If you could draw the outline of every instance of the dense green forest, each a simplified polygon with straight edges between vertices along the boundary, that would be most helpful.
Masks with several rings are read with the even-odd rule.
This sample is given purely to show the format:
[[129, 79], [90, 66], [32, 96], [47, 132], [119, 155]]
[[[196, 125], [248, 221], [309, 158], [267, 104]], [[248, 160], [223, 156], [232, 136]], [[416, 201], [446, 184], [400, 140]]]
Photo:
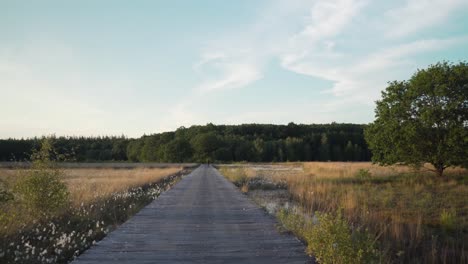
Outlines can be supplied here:
[[[261, 162], [302, 161], [370, 161], [371, 155], [363, 136], [364, 125], [350, 124], [315, 124], [309, 125], [289, 123], [288, 125], [253, 124], [233, 125], [217, 125], [209, 124], [202, 126], [181, 127], [175, 131], [143, 136], [137, 139], [130, 139], [123, 136], [119, 137], [54, 137], [54, 146], [58, 154], [64, 154], [72, 160], [80, 162], [111, 161], [156, 162], [221, 162], [244, 161]], [[33, 150], [38, 148], [41, 138], [30, 139], [6, 139], [0, 140], [0, 161], [20, 161], [27, 160]]]

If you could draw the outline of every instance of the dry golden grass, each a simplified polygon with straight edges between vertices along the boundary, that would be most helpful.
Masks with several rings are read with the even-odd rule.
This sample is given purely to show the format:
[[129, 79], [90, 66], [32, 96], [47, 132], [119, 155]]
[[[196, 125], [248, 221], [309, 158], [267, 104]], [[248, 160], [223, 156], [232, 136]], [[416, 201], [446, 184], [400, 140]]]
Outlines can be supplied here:
[[[69, 191], [72, 204], [77, 205], [90, 202], [97, 198], [102, 198], [113, 194], [114, 193], [124, 191], [131, 188], [140, 186], [157, 181], [169, 175], [173, 174], [182, 170], [182, 167], [169, 167], [165, 168], [141, 168], [123, 169], [101, 168], [97, 169], [91, 168], [76, 168], [64, 169], [64, 181], [67, 185]], [[12, 169], [3, 169], [0, 169], [0, 178], [11, 182], [14, 178], [18, 176], [18, 170]]]
[[[408, 166], [401, 166], [397, 165], [389, 166], [382, 166], [368, 162], [303, 162], [301, 163], [278, 163], [282, 166], [301, 167], [304, 174], [322, 178], [345, 178], [354, 177], [361, 170], [367, 170], [371, 173], [373, 177], [385, 177], [418, 172], [415, 168]], [[462, 168], [448, 168], [446, 171], [447, 174], [452, 176], [466, 173], [466, 170]], [[420, 168], [419, 172], [428, 173], [434, 168], [431, 165], [427, 164]]]
[[305, 163], [283, 163], [272, 165], [249, 164], [223, 167], [223, 173], [232, 180], [242, 178], [235, 174], [241, 174], [248, 178], [261, 177], [286, 182], [292, 199], [303, 208], [304, 213], [310, 214], [316, 211], [331, 212], [341, 209], [351, 225], [368, 228], [377, 235], [391, 254], [400, 254], [399, 260], [406, 262], [417, 259], [425, 263], [443, 261], [442, 257], [451, 262], [467, 261], [468, 251], [463, 243], [468, 237], [468, 187], [467, 183], [468, 171], [461, 168], [447, 169], [448, 180], [438, 179], [434, 173], [428, 171], [429, 166], [420, 170], [405, 166], [393, 166], [383, 167], [367, 162], [307, 162]]
[[182, 167], [171, 167], [169, 168], [145, 168], [123, 169], [69, 169], [65, 170], [65, 177], [64, 179], [69, 189], [71, 196], [71, 200], [75, 203], [88, 202], [96, 198], [108, 196], [114, 193], [126, 190], [130, 188], [141, 186], [153, 182], [155, 182], [167, 176], [182, 170]]
[[[47, 168], [43, 173], [58, 173], [68, 189], [70, 196], [58, 210], [44, 213], [48, 206], [53, 205], [54, 200], [43, 199], [44, 187], [53, 185], [52, 181], [44, 182], [39, 181], [40, 187], [32, 191], [39, 194], [40, 198], [35, 200], [47, 201], [38, 207], [28, 207], [23, 193], [17, 190], [17, 186], [23, 187], [27, 176], [37, 180], [37, 175], [43, 176], [47, 174], [33, 174], [33, 172], [43, 172], [38, 169], [0, 169], [0, 188], [5, 188], [7, 194], [12, 193], [14, 199], [3, 200], [0, 204], [0, 263], [67, 263], [80, 252], [104, 237], [107, 233], [128, 219], [152, 201], [178, 181], [184, 172], [178, 173], [183, 167], [165, 167], [149, 168], [145, 167], [127, 168], [69, 168], [65, 169]], [[31, 185], [26, 185], [28, 191], [30, 186], [38, 186], [36, 181]], [[60, 187], [65, 188], [61, 182]]]

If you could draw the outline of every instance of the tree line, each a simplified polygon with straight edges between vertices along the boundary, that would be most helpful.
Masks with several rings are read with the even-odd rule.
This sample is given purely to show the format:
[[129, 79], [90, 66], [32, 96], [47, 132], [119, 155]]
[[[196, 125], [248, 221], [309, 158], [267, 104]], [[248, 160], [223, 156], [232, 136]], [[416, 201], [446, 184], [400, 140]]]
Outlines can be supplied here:
[[[370, 161], [371, 155], [364, 138], [364, 132], [365, 125], [353, 124], [313, 124], [309, 125], [290, 123], [286, 125], [254, 124], [232, 125], [215, 125], [210, 123], [202, 126], [181, 127], [174, 131], [145, 135], [136, 139], [131, 139], [124, 136], [116, 137], [53, 137], [54, 147], [59, 155], [65, 154], [73, 160], [80, 162], [115, 161], [148, 162], [237, 162], [241, 161], [258, 162], [309, 161]], [[28, 139], [6, 139], [0, 140], [0, 161], [14, 161], [28, 160], [32, 151], [40, 146], [41, 138], [32, 138]]]

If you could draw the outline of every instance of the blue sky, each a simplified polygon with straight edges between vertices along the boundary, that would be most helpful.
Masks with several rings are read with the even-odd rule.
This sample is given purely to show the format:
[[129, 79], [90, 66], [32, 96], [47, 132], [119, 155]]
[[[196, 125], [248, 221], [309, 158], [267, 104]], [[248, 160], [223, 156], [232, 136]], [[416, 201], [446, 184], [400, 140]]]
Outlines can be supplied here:
[[44, 1], [0, 0], [0, 138], [50, 135], [126, 135], [134, 137], [196, 124], [285, 123], [322, 123], [337, 122], [368, 123], [374, 119], [374, 105], [388, 81], [408, 79], [416, 70], [441, 60], [458, 61], [468, 59], [468, 0], [409, 0], [387, 1], [353, 0], [301, 1], [286, 0], [202, 1]]

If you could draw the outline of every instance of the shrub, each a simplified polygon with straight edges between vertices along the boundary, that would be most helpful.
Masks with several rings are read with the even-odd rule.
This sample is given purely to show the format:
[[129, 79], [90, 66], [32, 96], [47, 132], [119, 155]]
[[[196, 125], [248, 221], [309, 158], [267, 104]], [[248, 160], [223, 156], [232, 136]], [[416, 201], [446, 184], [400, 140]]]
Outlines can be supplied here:
[[372, 175], [368, 169], [359, 169], [356, 174], [355, 177], [359, 180], [365, 182], [363, 181], [368, 181], [370, 180]]
[[288, 187], [286, 182], [281, 180], [279, 181], [274, 181], [268, 178], [260, 176], [256, 176], [258, 177], [253, 177], [248, 180], [247, 184], [249, 189], [275, 190], [286, 189]]
[[305, 236], [306, 230], [310, 229], [311, 225], [310, 224], [312, 223], [307, 223], [302, 215], [293, 213], [285, 209], [280, 209], [277, 214], [277, 217], [284, 227], [288, 230], [292, 232], [305, 241], [306, 237]]
[[12, 194], [7, 188], [5, 183], [0, 179], [0, 204], [3, 203], [7, 202], [13, 199], [13, 195]]
[[378, 262], [379, 253], [375, 247], [375, 240], [372, 235], [366, 231], [358, 229], [353, 230], [339, 211], [336, 216], [326, 213], [316, 213], [313, 219], [307, 221], [303, 215], [289, 212], [283, 209], [279, 211], [277, 217], [287, 230], [291, 231], [306, 242], [308, 252], [312, 254], [320, 264], [332, 263], [336, 264], [359, 263], [373, 263]]
[[374, 246], [374, 240], [367, 231], [356, 230], [352, 230], [347, 221], [342, 216], [339, 212], [336, 217], [331, 214], [323, 213], [316, 213], [318, 224], [313, 227], [307, 235], [308, 246], [308, 250], [315, 255], [318, 261], [323, 264], [330, 263], [370, 263], [376, 260], [377, 255]]
[[237, 170], [234, 175], [234, 181], [233, 181], [236, 186], [241, 186], [246, 185], [248, 181], [248, 177], [243, 169], [237, 169]]
[[244, 169], [242, 168], [221, 168], [221, 173], [229, 179], [232, 183], [238, 187], [243, 187], [241, 186], [247, 185], [249, 179]]
[[55, 166], [55, 164], [50, 157], [54, 152], [51, 139], [45, 138], [42, 143], [41, 148], [39, 151], [33, 153], [32, 157], [33, 161], [32, 167], [21, 172], [19, 178], [14, 187], [15, 194], [22, 205], [32, 214], [36, 216], [41, 215], [41, 214], [46, 216], [55, 214], [67, 205], [69, 200], [69, 193], [67, 187], [62, 181], [63, 172]]
[[54, 214], [64, 207], [68, 202], [68, 196], [69, 194], [66, 185], [61, 181], [60, 177], [61, 177], [60, 173], [54, 170], [42, 169], [44, 170], [31, 170], [21, 177], [16, 184], [14, 189], [20, 200], [22, 205], [25, 206], [28, 211], [35, 215], [41, 214], [48, 215]]
[[456, 227], [456, 211], [454, 210], [445, 210], [445, 209], [441, 212], [440, 217], [440, 224], [442, 228], [446, 231], [453, 231]]

